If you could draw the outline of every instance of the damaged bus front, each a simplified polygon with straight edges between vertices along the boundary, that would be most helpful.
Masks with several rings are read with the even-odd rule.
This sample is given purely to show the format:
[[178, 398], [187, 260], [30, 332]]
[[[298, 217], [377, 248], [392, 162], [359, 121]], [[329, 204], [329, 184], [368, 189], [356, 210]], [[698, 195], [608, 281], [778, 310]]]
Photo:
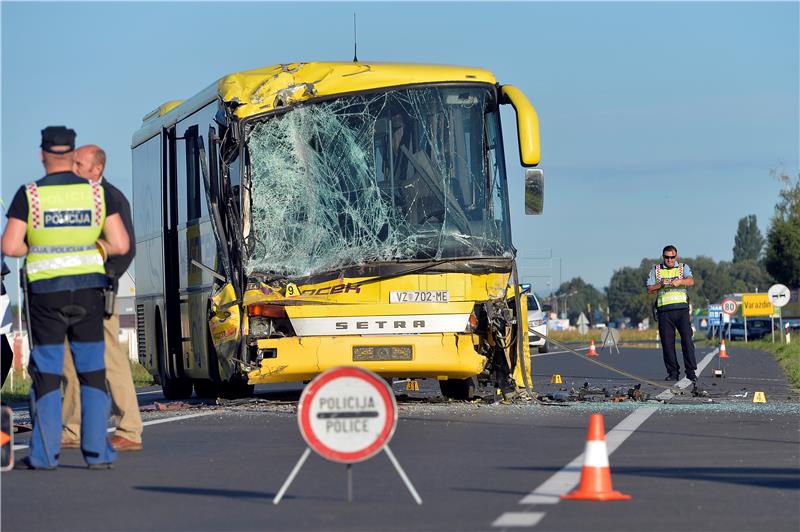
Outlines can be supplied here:
[[[203, 98], [196, 97], [159, 117], [161, 122], [174, 113], [174, 126], [161, 125], [163, 188], [170, 189], [171, 156], [178, 183], [187, 175], [186, 193], [196, 188], [196, 224], [181, 219], [182, 190], [164, 190], [164, 217], [169, 227], [171, 196], [177, 204], [174, 315], [180, 317], [174, 356], [170, 355], [169, 328], [162, 316], [170, 314], [169, 294], [160, 303], [161, 351], [149, 365], [184, 396], [192, 383], [199, 395], [231, 387], [242, 392], [254, 384], [308, 380], [331, 367], [356, 364], [386, 377], [436, 378], [445, 397], [469, 398], [480, 378], [507, 393], [526, 382], [527, 330], [516, 331], [527, 323], [516, 282], [499, 107], [510, 102], [517, 112], [522, 165], [535, 166], [539, 158], [537, 114], [517, 88], [498, 85], [489, 71], [472, 68], [407, 65], [307, 63], [277, 66], [225, 77]], [[541, 195], [541, 173], [537, 171], [526, 177], [526, 197]], [[148, 309], [142, 309], [140, 332], [148, 329]], [[140, 358], [148, 359], [148, 346], [140, 342]]]

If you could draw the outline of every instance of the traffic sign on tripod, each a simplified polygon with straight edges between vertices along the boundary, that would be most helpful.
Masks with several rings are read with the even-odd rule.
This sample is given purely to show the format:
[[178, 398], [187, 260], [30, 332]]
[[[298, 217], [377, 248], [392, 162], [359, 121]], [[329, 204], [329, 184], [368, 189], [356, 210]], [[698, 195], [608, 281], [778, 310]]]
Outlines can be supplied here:
[[325, 459], [347, 465], [348, 485], [348, 500], [352, 500], [352, 464], [369, 459], [382, 450], [386, 453], [418, 504], [422, 502], [413, 486], [388, 446], [397, 424], [397, 406], [393, 392], [383, 378], [369, 371], [355, 367], [338, 367], [326, 371], [313, 380], [303, 391], [298, 406], [298, 424], [301, 434], [308, 446], [272, 502], [278, 504], [312, 450]]
[[302, 393], [298, 408], [298, 422], [301, 433], [310, 448], [326, 459], [342, 463], [353, 463], [365, 460], [375, 455], [391, 438], [395, 430], [397, 418], [397, 407], [393, 393], [384, 379], [370, 372], [354, 367], [340, 367], [326, 372], [313, 381]]

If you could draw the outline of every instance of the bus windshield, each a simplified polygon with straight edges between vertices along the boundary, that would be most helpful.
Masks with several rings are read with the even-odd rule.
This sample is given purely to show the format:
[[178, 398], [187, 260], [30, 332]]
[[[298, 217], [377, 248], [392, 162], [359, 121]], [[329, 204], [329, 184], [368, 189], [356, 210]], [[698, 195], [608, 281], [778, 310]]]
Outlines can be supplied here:
[[461, 87], [451, 85], [401, 89], [353, 95], [297, 106], [282, 114], [250, 121], [245, 131], [249, 162], [245, 213], [249, 213], [246, 273], [272, 273], [288, 276], [304, 276], [372, 262], [433, 260], [484, 257], [511, 257], [504, 159], [501, 145], [499, 116], [492, 89], [477, 86]]

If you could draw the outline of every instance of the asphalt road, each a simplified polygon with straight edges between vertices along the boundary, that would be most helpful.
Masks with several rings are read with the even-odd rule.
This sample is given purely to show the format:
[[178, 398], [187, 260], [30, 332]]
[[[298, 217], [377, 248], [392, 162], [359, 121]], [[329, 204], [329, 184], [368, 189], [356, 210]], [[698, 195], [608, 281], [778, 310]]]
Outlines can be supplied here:
[[[256, 400], [218, 406], [207, 404], [171, 405], [176, 410], [153, 410], [159, 392], [141, 392], [146, 427], [143, 453], [121, 453], [113, 471], [85, 470], [78, 451], [64, 451], [58, 471], [13, 471], [2, 474], [2, 530], [637, 530], [800, 530], [800, 402], [769, 355], [735, 346], [730, 349], [725, 379], [708, 377], [718, 358], [713, 357], [700, 375], [705, 396], [677, 395], [666, 402], [571, 402], [542, 406], [534, 402], [503, 404], [436, 402], [436, 382], [423, 381], [421, 392], [406, 393], [402, 383], [395, 383], [400, 411], [398, 427], [389, 445], [424, 502], [417, 506], [385, 454], [353, 466], [354, 500], [348, 504], [345, 466], [325, 461], [312, 453], [279, 506], [271, 501], [306, 448], [297, 428], [296, 403], [301, 387], [258, 387]], [[577, 477], [580, 466], [564, 468], [583, 453], [588, 420], [592, 412], [603, 412], [608, 437], [614, 488], [633, 496], [628, 502], [577, 502], [542, 496], [555, 481]], [[636, 382], [564, 352], [533, 357], [534, 389], [541, 394], [583, 386], [626, 389]], [[623, 348], [620, 355], [603, 352], [597, 359], [656, 382], [664, 377], [659, 350]], [[752, 404], [752, 391], [765, 391], [768, 404]], [[646, 384], [641, 389], [656, 396], [664, 390]], [[561, 374], [564, 385], [549, 385], [553, 373]], [[700, 361], [711, 349], [698, 349]], [[24, 433], [16, 443], [25, 444]]]

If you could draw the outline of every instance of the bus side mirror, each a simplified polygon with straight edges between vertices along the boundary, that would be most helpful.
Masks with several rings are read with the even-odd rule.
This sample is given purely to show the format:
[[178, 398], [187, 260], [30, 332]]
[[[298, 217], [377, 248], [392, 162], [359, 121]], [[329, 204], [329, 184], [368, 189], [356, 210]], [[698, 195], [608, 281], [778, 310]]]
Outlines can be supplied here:
[[544, 172], [540, 169], [526, 169], [524, 184], [525, 212], [526, 215], [539, 215], [543, 213], [544, 191]]
[[540, 161], [540, 139], [538, 115], [535, 109], [523, 92], [514, 86], [504, 84], [501, 88], [501, 104], [511, 104], [516, 112], [517, 122], [520, 162], [523, 167], [530, 167], [538, 165]]

